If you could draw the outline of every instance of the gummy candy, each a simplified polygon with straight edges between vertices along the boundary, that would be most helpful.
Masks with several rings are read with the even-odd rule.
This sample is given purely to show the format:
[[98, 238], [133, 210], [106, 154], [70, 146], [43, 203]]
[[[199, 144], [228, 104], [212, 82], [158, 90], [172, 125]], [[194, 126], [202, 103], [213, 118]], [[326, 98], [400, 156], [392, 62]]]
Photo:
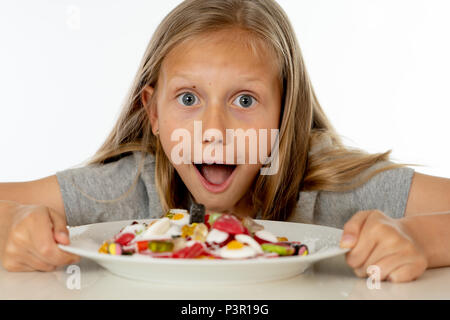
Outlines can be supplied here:
[[201, 223], [200, 223], [196, 225], [193, 231], [192, 238], [194, 240], [202, 242], [205, 242], [208, 234], [208, 229], [205, 224]]
[[113, 255], [121, 255], [122, 253], [122, 249], [120, 245], [121, 244], [114, 243], [110, 243], [108, 246], [108, 252]]
[[261, 244], [266, 243], [274, 243], [278, 242], [277, 237], [275, 236], [270, 232], [264, 229], [265, 230], [260, 230], [256, 232], [255, 231], [254, 238], [257, 242]]
[[125, 246], [129, 244], [129, 242], [135, 238], [135, 235], [131, 233], [122, 233], [115, 241], [115, 242], [123, 246]]
[[232, 240], [232, 237], [226, 232], [221, 231], [217, 229], [211, 229], [207, 236], [206, 240], [208, 244], [215, 244], [221, 246], [225, 245], [227, 243]]
[[189, 223], [191, 224], [194, 223], [204, 223], [205, 217], [205, 208], [203, 204], [192, 203], [190, 210], [190, 219]]
[[98, 251], [99, 253], [103, 253], [107, 254], [108, 252], [108, 242], [104, 242], [101, 247], [100, 247]]
[[159, 241], [149, 241], [148, 244], [148, 249], [153, 252], [171, 252], [174, 246], [173, 242]]
[[289, 255], [293, 255], [295, 250], [290, 246], [286, 245], [267, 243], [265, 243], [261, 245], [262, 249], [266, 252], [274, 252], [280, 255], [284, 256]]
[[219, 213], [213, 213], [208, 215], [208, 224], [212, 226], [217, 219], [221, 216], [223, 215]]
[[213, 228], [232, 234], [238, 234], [245, 233], [245, 228], [237, 218], [231, 215], [227, 214], [223, 214], [216, 220], [212, 226]]
[[97, 252], [115, 255], [132, 255], [138, 253], [154, 258], [222, 259], [272, 258], [292, 255], [305, 256], [309, 254], [308, 247], [298, 241], [290, 241], [285, 237], [276, 236], [247, 216], [241, 217], [228, 214], [216, 213], [205, 214], [203, 204], [194, 204], [191, 208], [193, 222], [189, 223], [191, 216], [186, 209], [172, 209], [162, 218], [153, 220], [149, 223], [133, 221], [133, 223], [123, 228], [112, 238], [102, 243]]
[[192, 236], [196, 225], [197, 225], [197, 223], [193, 223], [189, 225], [184, 225], [181, 230], [182, 232], [182, 237], [186, 238]]
[[195, 258], [203, 254], [204, 253], [204, 249], [203, 245], [199, 242], [196, 242], [190, 246], [186, 246], [186, 247], [173, 253], [173, 258]]
[[247, 216], [244, 216], [241, 221], [243, 225], [248, 231], [250, 235], [254, 235], [257, 231], [263, 230], [264, 228], [263, 226], [255, 222], [254, 220]]

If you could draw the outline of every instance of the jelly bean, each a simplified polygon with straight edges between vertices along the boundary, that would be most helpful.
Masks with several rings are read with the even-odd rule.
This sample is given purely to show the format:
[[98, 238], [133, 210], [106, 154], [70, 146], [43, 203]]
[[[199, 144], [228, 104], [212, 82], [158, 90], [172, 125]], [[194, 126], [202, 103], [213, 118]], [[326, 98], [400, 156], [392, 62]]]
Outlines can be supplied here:
[[189, 222], [190, 224], [195, 223], [204, 223], [205, 217], [205, 208], [203, 204], [192, 203], [190, 210], [190, 218]]
[[261, 245], [261, 246], [264, 252], [274, 252], [282, 256], [293, 255], [295, 250], [292, 247], [278, 244], [266, 243], [265, 243]]
[[277, 241], [279, 242], [288, 241], [288, 238], [284, 237], [277, 237]]
[[240, 221], [234, 216], [229, 214], [223, 214], [213, 223], [212, 227], [221, 231], [223, 231], [232, 234], [240, 234], [245, 233], [245, 231], [244, 227]]
[[115, 242], [123, 246], [124, 246], [130, 243], [129, 242], [135, 238], [135, 235], [131, 233], [124, 233], [120, 235], [119, 238], [116, 239]]
[[121, 255], [122, 253], [122, 249], [120, 245], [121, 244], [114, 243], [110, 243], [108, 246], [108, 252], [113, 255]]
[[208, 234], [208, 229], [205, 224], [201, 223], [200, 223], [196, 225], [193, 231], [192, 238], [194, 240], [202, 242], [205, 242]]

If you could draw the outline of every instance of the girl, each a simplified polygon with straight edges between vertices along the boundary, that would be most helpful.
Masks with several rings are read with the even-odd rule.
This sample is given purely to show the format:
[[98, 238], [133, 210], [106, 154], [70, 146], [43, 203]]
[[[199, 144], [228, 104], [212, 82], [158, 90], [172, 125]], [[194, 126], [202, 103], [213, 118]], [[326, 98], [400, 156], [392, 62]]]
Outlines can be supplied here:
[[[157, 29], [148, 46], [119, 119], [108, 138], [86, 166], [58, 172], [53, 176], [25, 183], [0, 183], [0, 258], [3, 266], [9, 271], [52, 270], [58, 266], [75, 262], [79, 258], [59, 250], [56, 243], [69, 244], [67, 226], [114, 220], [156, 218], [170, 208], [187, 207], [192, 200], [205, 205], [208, 211], [228, 212], [258, 218], [328, 225], [344, 229], [341, 246], [351, 248], [346, 260], [358, 276], [366, 277], [368, 265], [378, 265], [381, 270], [381, 278], [393, 281], [410, 281], [420, 276], [426, 268], [450, 265], [450, 235], [447, 231], [450, 226], [450, 180], [416, 173], [411, 168], [389, 161], [389, 153], [371, 154], [344, 146], [319, 104], [308, 76], [292, 26], [282, 8], [274, 0], [186, 0], [166, 16]], [[278, 160], [274, 174], [261, 174], [265, 159], [254, 163], [240, 163], [238, 159], [250, 159], [253, 151], [247, 146], [227, 157], [227, 129], [248, 133], [248, 140], [264, 141], [271, 129], [278, 133], [275, 143], [271, 140], [258, 145], [258, 150], [268, 149], [272, 162]], [[180, 151], [177, 131], [194, 138], [199, 135], [195, 123], [200, 123], [200, 150], [203, 158], [195, 160], [195, 142]], [[177, 155], [188, 161], [174, 161]], [[258, 133], [251, 138], [251, 129]]]

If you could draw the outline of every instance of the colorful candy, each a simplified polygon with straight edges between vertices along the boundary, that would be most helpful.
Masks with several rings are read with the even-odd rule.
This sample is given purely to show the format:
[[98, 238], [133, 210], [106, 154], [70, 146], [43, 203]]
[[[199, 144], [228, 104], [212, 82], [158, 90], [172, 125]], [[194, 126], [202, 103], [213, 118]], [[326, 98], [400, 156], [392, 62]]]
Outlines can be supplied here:
[[260, 230], [256, 232], [255, 231], [254, 238], [257, 242], [261, 244], [266, 243], [274, 243], [278, 242], [278, 241], [277, 237], [270, 232], [264, 229], [265, 230]]
[[241, 222], [234, 216], [233, 216], [229, 214], [223, 214], [213, 223], [212, 228], [232, 234], [238, 234], [245, 233], [245, 229]]
[[249, 258], [253, 257], [257, 255], [257, 252], [251, 247], [241, 242], [236, 240], [232, 240], [225, 246], [219, 249], [218, 255], [223, 258], [230, 259], [238, 259]]
[[206, 241], [206, 238], [208, 234], [208, 229], [204, 223], [200, 223], [195, 226], [195, 227], [192, 234], [192, 239], [197, 241], [204, 242]]
[[124, 234], [120, 234], [120, 236], [114, 241], [117, 243], [123, 246], [125, 246], [129, 244], [131, 240], [132, 241], [135, 237], [135, 234], [131, 233], [122, 233]]
[[190, 210], [190, 218], [189, 222], [190, 224], [195, 223], [204, 223], [205, 217], [205, 208], [203, 204], [192, 203]]
[[192, 258], [196, 258], [203, 254], [205, 250], [204, 246], [199, 242], [195, 242], [189, 246], [187, 246], [184, 248], [173, 253], [173, 258], [182, 258], [187, 259]]
[[101, 253], [115, 255], [130, 255], [139, 254], [154, 258], [199, 259], [227, 259], [274, 258], [288, 256], [304, 256], [309, 254], [308, 246], [298, 241], [290, 241], [285, 237], [275, 235], [249, 217], [237, 217], [231, 214], [215, 213], [205, 214], [205, 207], [200, 204], [193, 204], [189, 212], [184, 209], [171, 209], [162, 218], [154, 220], [148, 223], [135, 221], [124, 227], [111, 239], [104, 242], [97, 251]]
[[265, 243], [261, 245], [263, 251], [266, 252], [276, 253], [282, 256], [294, 255], [295, 249], [292, 247], [288, 245], [275, 244], [269, 243]]

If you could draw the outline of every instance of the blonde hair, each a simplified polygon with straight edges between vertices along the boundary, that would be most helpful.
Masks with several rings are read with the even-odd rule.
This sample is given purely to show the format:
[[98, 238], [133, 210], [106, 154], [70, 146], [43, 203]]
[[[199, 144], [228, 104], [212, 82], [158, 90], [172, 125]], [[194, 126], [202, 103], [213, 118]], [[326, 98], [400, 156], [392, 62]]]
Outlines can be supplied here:
[[[381, 171], [405, 166], [401, 164], [390, 163], [371, 172], [365, 171], [378, 162], [388, 161], [391, 150], [383, 153], [370, 154], [364, 151], [350, 148], [345, 146], [324, 113], [313, 90], [292, 25], [283, 9], [273, 0], [186, 0], [173, 9], [160, 23], [149, 43], [118, 120], [104, 143], [87, 164], [103, 164], [117, 160], [133, 152], [140, 151], [145, 155], [149, 153], [155, 156], [156, 164], [155, 182], [163, 210], [176, 207], [185, 206], [189, 193], [165, 154], [157, 137], [152, 133], [149, 119], [141, 98], [145, 86], [149, 85], [155, 88], [149, 104], [154, 107], [158, 89], [157, 81], [163, 59], [175, 46], [193, 37], [208, 34], [212, 32], [234, 28], [244, 31], [248, 36], [246, 40], [255, 53], [257, 45], [263, 43], [274, 55], [278, 64], [282, 96], [279, 144], [279, 169], [276, 175], [258, 175], [252, 186], [252, 204], [259, 207], [264, 219], [286, 220], [294, 210], [301, 190], [347, 191], [359, 186]], [[134, 183], [125, 194], [118, 199], [103, 200], [103, 202], [120, 200], [132, 191], [142, 170], [143, 157]]]

